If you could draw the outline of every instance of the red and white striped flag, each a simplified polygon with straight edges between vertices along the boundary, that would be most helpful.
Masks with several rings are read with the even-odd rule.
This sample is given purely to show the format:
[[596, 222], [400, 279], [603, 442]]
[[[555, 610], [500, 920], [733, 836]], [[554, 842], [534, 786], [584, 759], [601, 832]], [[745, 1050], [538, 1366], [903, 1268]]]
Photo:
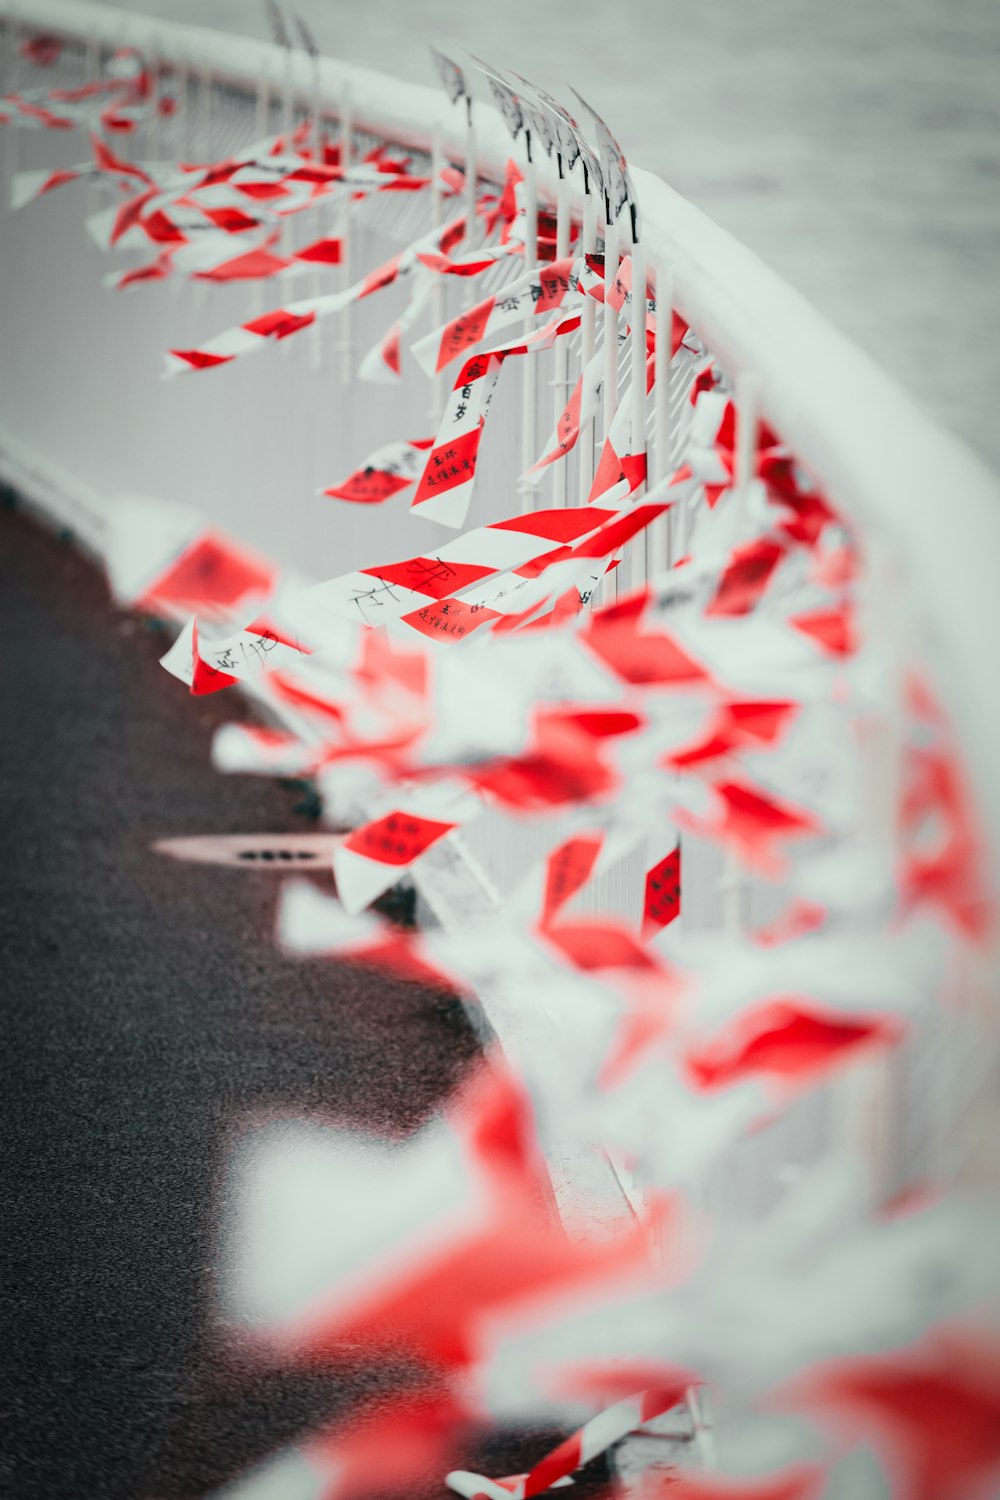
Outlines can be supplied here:
[[495, 1481], [467, 1471], [454, 1471], [446, 1476], [446, 1482], [451, 1489], [468, 1500], [527, 1500], [546, 1491], [572, 1482], [570, 1476], [626, 1436], [685, 1401], [687, 1383], [672, 1388], [647, 1390], [626, 1398], [600, 1412], [548, 1454], [526, 1474]]
[[350, 287], [342, 291], [301, 300], [258, 317], [216, 336], [197, 347], [167, 351], [165, 375], [169, 376], [210, 368], [227, 363], [263, 347], [269, 342], [286, 338], [347, 307], [382, 290], [413, 270], [422, 249], [437, 246], [451, 226], [444, 226], [419, 240], [388, 260]]
[[570, 257], [536, 269], [457, 316], [442, 328], [431, 332], [413, 346], [414, 355], [425, 370], [432, 374], [440, 371], [502, 329], [525, 322], [528, 317], [552, 319], [552, 315], [562, 309], [576, 309], [582, 299], [599, 281], [584, 261]]
[[548, 349], [579, 326], [581, 315], [577, 314], [554, 321], [524, 338], [503, 344], [481, 355], [474, 355], [463, 364], [443, 414], [439, 430], [411, 506], [432, 520], [457, 528], [464, 523], [473, 491], [479, 446], [495, 387], [505, 360], [514, 357], [530, 356]]
[[356, 504], [380, 504], [411, 484], [415, 483], [422, 472], [425, 452], [432, 446], [432, 439], [406, 441], [402, 440], [384, 445], [371, 454], [358, 469], [338, 484], [321, 490], [322, 495]]

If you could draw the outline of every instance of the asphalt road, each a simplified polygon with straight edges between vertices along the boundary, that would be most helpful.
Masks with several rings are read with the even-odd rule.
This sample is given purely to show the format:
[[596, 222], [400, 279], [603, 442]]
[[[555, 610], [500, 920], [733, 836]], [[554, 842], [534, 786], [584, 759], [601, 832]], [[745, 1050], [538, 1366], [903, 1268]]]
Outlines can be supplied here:
[[[208, 765], [210, 732], [238, 708], [230, 694], [193, 703], [156, 664], [165, 638], [111, 607], [100, 575], [72, 549], [8, 508], [0, 512], [0, 660], [4, 709], [0, 722], [0, 999], [3, 1009], [2, 1095], [4, 1332], [1, 1339], [0, 1489], [21, 1499], [164, 1500], [202, 1495], [310, 1425], [419, 1378], [414, 1370], [359, 1367], [333, 1379], [250, 1364], [221, 1341], [212, 1321], [220, 1192], [230, 1132], [260, 1111], [330, 1116], [399, 1134], [430, 1115], [476, 1053], [476, 1043], [457, 999], [329, 963], [284, 961], [271, 943], [277, 880], [266, 872], [175, 863], [150, 851], [154, 838], [197, 833], [306, 830], [292, 792], [264, 779], [219, 776]], [[501, 1437], [486, 1461], [501, 1474], [544, 1450], [536, 1433], [521, 1452]]]

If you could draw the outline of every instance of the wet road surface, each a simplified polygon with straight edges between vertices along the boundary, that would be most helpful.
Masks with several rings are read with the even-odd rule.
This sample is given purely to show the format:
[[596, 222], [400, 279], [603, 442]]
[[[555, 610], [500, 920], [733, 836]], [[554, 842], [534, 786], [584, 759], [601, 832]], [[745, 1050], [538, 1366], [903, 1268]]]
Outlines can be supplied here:
[[[241, 1122], [263, 1114], [322, 1115], [398, 1136], [426, 1120], [475, 1057], [476, 1043], [457, 999], [332, 963], [284, 961], [271, 942], [278, 881], [266, 872], [176, 863], [150, 851], [154, 838], [200, 833], [309, 830], [294, 791], [263, 779], [220, 776], [209, 767], [210, 732], [241, 709], [231, 694], [192, 702], [156, 663], [166, 638], [111, 607], [100, 574], [68, 546], [6, 506], [0, 511], [3, 713], [0, 719], [0, 826], [2, 830], [0, 988], [5, 1036], [2, 1065], [4, 1333], [0, 1489], [25, 1499], [166, 1500], [200, 1496], [316, 1423], [420, 1378], [408, 1368], [350, 1369], [333, 1378], [263, 1367], [239, 1356], [213, 1326], [220, 1207], [228, 1145]], [[542, 1453], [548, 1435], [535, 1434], [521, 1453], [501, 1440], [484, 1471], [505, 1473]]]

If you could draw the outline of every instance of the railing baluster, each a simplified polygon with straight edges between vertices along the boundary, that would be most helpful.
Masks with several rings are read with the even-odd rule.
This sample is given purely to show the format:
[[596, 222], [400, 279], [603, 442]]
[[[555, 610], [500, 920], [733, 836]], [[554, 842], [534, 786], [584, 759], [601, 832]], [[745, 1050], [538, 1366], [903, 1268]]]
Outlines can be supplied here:
[[[353, 97], [349, 80], [345, 80], [342, 87], [341, 100], [340, 143], [340, 162], [343, 172], [347, 175], [352, 163], [353, 113]], [[344, 189], [340, 219], [342, 282], [344, 289], [351, 284], [351, 206], [349, 189]], [[348, 304], [340, 314], [341, 332], [341, 379], [345, 385], [352, 379], [353, 352], [352, 334], [353, 330], [352, 307]]]
[[[537, 459], [537, 399], [536, 356], [527, 355], [522, 358], [522, 472], [526, 472]], [[530, 133], [526, 131], [526, 160], [522, 187], [525, 212], [525, 244], [524, 267], [526, 273], [537, 268], [538, 206], [535, 172], [531, 146]], [[522, 511], [527, 512], [533, 509], [535, 504], [534, 490], [528, 486], [522, 486]], [[534, 321], [530, 313], [525, 322], [525, 333], [531, 333]]]
[[[470, 103], [467, 110], [465, 141], [465, 174], [464, 193], [465, 227], [464, 245], [467, 250], [472, 248], [478, 243], [478, 231], [476, 211], [477, 203], [477, 179], [478, 175], [476, 131]], [[471, 306], [475, 300], [475, 281], [470, 277], [468, 295]]]
[[[438, 120], [432, 130], [430, 168], [432, 183], [431, 187], [432, 221], [435, 228], [439, 229], [444, 221], [443, 187], [441, 177], [444, 164], [442, 124]], [[445, 299], [445, 277], [439, 275], [434, 278], [431, 297], [431, 315], [433, 328], [440, 328], [446, 320]], [[438, 371], [433, 376], [431, 416], [436, 428], [444, 411], [445, 397], [445, 387], [444, 372]]]
[[[311, 56], [311, 79], [310, 102], [312, 149], [317, 165], [323, 161], [322, 93], [318, 52]], [[310, 363], [313, 370], [318, 371], [322, 368], [323, 358], [322, 325], [318, 319], [310, 335]], [[324, 289], [325, 280], [323, 271], [317, 270], [311, 279], [313, 295], [320, 295]], [[317, 218], [318, 238], [328, 222], [327, 205], [321, 204], [318, 209]]]
[[[653, 402], [654, 408], [654, 434], [653, 451], [656, 471], [650, 477], [658, 484], [668, 477], [672, 469], [670, 396], [673, 307], [673, 274], [668, 264], [661, 257], [655, 269], [655, 344]], [[673, 560], [674, 512], [670, 512], [650, 527], [649, 569], [652, 576], [670, 568]]]
[[[561, 261], [568, 256], [570, 241], [570, 207], [568, 174], [559, 155], [556, 215], [556, 260]], [[557, 341], [554, 352], [554, 418], [557, 422], [567, 400], [569, 363], [566, 337]], [[567, 499], [567, 462], [565, 459], [553, 465], [553, 498], [555, 506], [565, 506]]]
[[[611, 304], [609, 292], [618, 273], [619, 261], [619, 230], [611, 214], [607, 211], [604, 235], [604, 279], [605, 295], [603, 307], [604, 371], [603, 398], [603, 428], [601, 447], [607, 438], [618, 407], [619, 354], [618, 341], [618, 313]], [[601, 593], [601, 603], [613, 603], [618, 593], [617, 568], [604, 576]]]
[[[637, 241], [632, 247], [632, 316], [630, 342], [631, 363], [631, 451], [634, 459], [646, 458], [646, 416], [647, 404], [646, 381], [646, 262], [644, 247]], [[631, 589], [643, 586], [648, 575], [645, 536], [640, 535], [629, 544], [629, 561], [628, 582]], [[645, 483], [639, 485], [639, 491], [645, 488]]]
[[[735, 381], [736, 428], [733, 487], [729, 502], [745, 509], [750, 487], [754, 481], [761, 389], [760, 376], [754, 371], [743, 371]], [[731, 937], [737, 937], [743, 932], [746, 916], [746, 874], [739, 856], [731, 843], [726, 846], [721, 886], [723, 931]]]
[[[577, 446], [578, 451], [579, 499], [581, 504], [586, 503], [594, 476], [594, 437], [596, 422], [592, 420], [581, 426]], [[596, 325], [597, 305], [594, 298], [588, 296], [584, 301], [581, 316], [581, 367], [586, 370], [596, 353]], [[582, 256], [595, 254], [597, 242], [597, 195], [588, 188], [584, 198], [580, 250]]]

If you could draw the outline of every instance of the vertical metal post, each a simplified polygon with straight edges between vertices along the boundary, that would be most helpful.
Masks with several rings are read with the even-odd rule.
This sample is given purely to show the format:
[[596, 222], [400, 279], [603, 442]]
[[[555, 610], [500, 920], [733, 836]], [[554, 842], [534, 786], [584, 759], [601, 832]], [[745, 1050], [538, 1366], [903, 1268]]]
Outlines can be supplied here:
[[96, 37], [92, 35], [87, 38], [85, 50], [85, 63], [86, 81], [91, 82], [97, 78], [100, 66], [100, 48]]
[[[568, 177], [561, 154], [557, 154], [558, 177], [556, 215], [556, 258], [558, 262], [568, 257], [570, 240], [570, 205]], [[554, 414], [557, 422], [565, 406], [568, 394], [568, 351], [565, 338], [557, 341], [554, 352]], [[567, 499], [567, 481], [566, 460], [553, 465], [553, 501], [556, 506], [565, 506]]]
[[282, 105], [281, 128], [282, 133], [285, 137], [285, 145], [286, 153], [290, 148], [290, 136], [294, 125], [293, 112], [293, 79], [292, 70], [293, 66], [291, 45], [287, 45], [284, 50], [284, 64], [282, 88]]
[[[594, 474], [594, 421], [581, 426], [577, 447], [579, 455], [579, 502], [584, 505], [588, 497]], [[597, 305], [595, 299], [588, 296], [584, 300], [581, 316], [581, 361], [583, 369], [587, 368], [593, 359], [596, 351], [596, 319]], [[584, 199], [581, 241], [581, 255], [586, 256], [595, 253], [597, 240], [597, 200], [588, 183]]]
[[[609, 300], [609, 293], [619, 269], [619, 232], [606, 199], [606, 220], [604, 236], [604, 273], [605, 295], [603, 315], [604, 362], [602, 446], [608, 435], [618, 407], [618, 313]], [[601, 592], [601, 603], [612, 604], [618, 596], [618, 568], [604, 576]]]
[[[317, 165], [321, 164], [323, 152], [322, 103], [319, 59], [317, 54], [311, 58], [312, 65], [311, 90], [312, 143], [314, 158]], [[312, 370], [318, 371], [322, 366], [322, 321], [318, 319], [311, 331], [310, 353]], [[324, 284], [323, 272], [317, 269], [312, 278], [312, 290], [314, 295], [321, 295]], [[317, 219], [321, 233], [326, 224], [328, 204], [320, 203]]]
[[[859, 791], [856, 842], [888, 871], [897, 866], [904, 743], [906, 671], [911, 658], [909, 604], [899, 563], [873, 526], [861, 533], [862, 586], [860, 594], [860, 631], [870, 663], [878, 672], [878, 700], [870, 705], [859, 727]], [[901, 1148], [902, 1064], [897, 1050], [886, 1050], [859, 1059], [844, 1074], [840, 1087], [840, 1110], [845, 1143], [864, 1169], [873, 1209], [880, 1207], [909, 1185], [904, 1179]]]
[[[190, 103], [188, 62], [185, 55], [174, 53], [173, 73], [174, 110], [171, 117], [175, 122], [173, 152], [180, 163], [187, 163], [190, 159]], [[176, 272], [169, 279], [170, 294], [175, 298], [179, 297], [184, 283], [184, 278]]]
[[466, 99], [467, 110], [465, 148], [465, 162], [466, 166], [464, 190], [465, 228], [464, 241], [466, 248], [472, 248], [477, 241], [477, 219], [476, 215], [478, 171], [476, 129], [473, 121], [472, 102]]
[[[664, 260], [659, 259], [655, 271], [655, 297], [656, 301], [654, 375], [654, 430], [655, 482], [661, 483], [671, 473], [670, 382], [673, 311], [673, 272]], [[673, 512], [653, 523], [649, 531], [649, 573], [653, 575], [670, 567], [673, 560]]]
[[[198, 153], [201, 159], [207, 161], [211, 161], [211, 141], [213, 77], [211, 69], [206, 66], [200, 72], [200, 100], [199, 117], [200, 133], [202, 137], [201, 148]], [[203, 307], [208, 298], [208, 283], [200, 280], [197, 285], [197, 304]]]
[[181, 54], [175, 59], [176, 101], [176, 116], [178, 120], [178, 153], [182, 162], [188, 162], [191, 157], [191, 119], [189, 69], [188, 60], [186, 54]]
[[[442, 124], [438, 121], [433, 126], [431, 142], [431, 187], [432, 219], [435, 229], [440, 229], [444, 220], [442, 173], [444, 161]], [[446, 320], [444, 276], [435, 275], [431, 295], [432, 323], [435, 328], [441, 327]], [[433, 376], [432, 417], [436, 425], [440, 420], [444, 410], [445, 394], [444, 373], [439, 371]]]
[[[264, 61], [258, 74], [255, 103], [254, 137], [255, 143], [262, 143], [270, 137], [271, 97], [271, 80], [269, 65]], [[265, 281], [257, 278], [252, 284], [251, 295], [252, 315], [256, 317], [263, 314], [265, 305]]]
[[[111, 140], [117, 155], [127, 162], [136, 159], [138, 138], [142, 125], [137, 123], [133, 131], [126, 130], [117, 135], [111, 132]], [[129, 25], [125, 21], [119, 34], [117, 51], [127, 54], [132, 51]], [[137, 64], [143, 65], [137, 50], [129, 60], [130, 69]]]
[[745, 497], [754, 478], [755, 460], [759, 423], [761, 384], [759, 375], [754, 371], [745, 371], [738, 376], [735, 383], [736, 433], [734, 484], [737, 493], [741, 500]]
[[212, 131], [214, 78], [211, 68], [206, 66], [201, 72], [201, 132], [203, 137], [202, 156], [207, 160], [211, 160], [212, 146]]
[[[631, 363], [631, 448], [633, 457], [646, 456], [646, 361], [646, 264], [644, 247], [636, 241], [632, 249], [632, 317], [630, 343]], [[629, 584], [633, 589], [645, 583], [647, 575], [646, 538], [640, 534], [629, 546], [630, 557]]]
[[[19, 25], [17, 8], [12, 4], [8, 10], [4, 29], [5, 39], [5, 49], [4, 88], [6, 92], [14, 92], [19, 79], [19, 62], [18, 47]], [[19, 166], [19, 128], [12, 124], [5, 130], [4, 149], [4, 165], [8, 184], [12, 182]], [[92, 184], [88, 182], [87, 190], [89, 199], [92, 193]], [[88, 59], [92, 43], [88, 40], [87, 51]]]
[[318, 166], [322, 163], [323, 149], [322, 108], [322, 93], [319, 60], [318, 56], [312, 58], [312, 75], [311, 104], [312, 126], [312, 147], [315, 160]]
[[616, 223], [610, 217], [605, 227], [604, 242], [604, 272], [605, 294], [603, 317], [605, 368], [603, 392], [603, 435], [606, 439], [618, 407], [618, 311], [611, 305], [609, 294], [619, 269], [619, 231]]
[[[471, 100], [467, 99], [466, 152], [466, 169], [464, 199], [465, 223], [464, 248], [471, 249], [478, 243], [479, 235], [476, 211], [477, 207], [478, 164], [477, 159], [477, 140], [473, 117]], [[466, 306], [474, 306], [478, 296], [478, 281], [471, 277], [466, 279], [464, 291]]]
[[270, 134], [270, 115], [271, 93], [269, 70], [266, 63], [262, 67], [257, 79], [254, 131], [255, 142], [263, 142]]
[[16, 43], [14, 33], [16, 14], [16, 6], [8, 5], [5, 15], [0, 20], [2, 27], [2, 52], [0, 52], [0, 89], [5, 94], [13, 91], [14, 74], [16, 55]]
[[[745, 371], [737, 377], [735, 385], [736, 429], [734, 463], [734, 492], [730, 500], [743, 508], [754, 477], [760, 402], [760, 377], [755, 371]], [[726, 849], [722, 890], [724, 931], [734, 938], [744, 929], [746, 885], [739, 858], [731, 846]]]
[[[97, 38], [91, 34], [87, 39], [85, 50], [85, 64], [86, 82], [94, 81], [100, 74], [101, 52]], [[88, 216], [96, 211], [98, 205], [101, 200], [101, 196], [97, 181], [92, 176], [86, 184], [86, 199]], [[17, 130], [10, 130], [9, 135], [13, 140], [13, 151], [14, 159], [11, 170], [16, 170]], [[99, 136], [103, 135], [100, 123], [94, 123], [94, 132]]]
[[[293, 111], [293, 100], [292, 51], [290, 43], [284, 47], [284, 60], [281, 90], [281, 133], [283, 137], [284, 154], [288, 156], [291, 152], [291, 136], [294, 124]], [[291, 253], [293, 246], [293, 232], [292, 221], [288, 216], [280, 219], [280, 234], [279, 245], [281, 253], [286, 256]], [[284, 353], [287, 358], [291, 352], [294, 342], [289, 340], [284, 345]]]
[[[353, 115], [353, 101], [350, 81], [346, 78], [342, 84], [341, 107], [340, 164], [346, 179], [352, 163]], [[351, 203], [349, 187], [344, 186], [341, 215], [341, 241], [342, 287], [347, 288], [351, 282], [350, 225]], [[348, 304], [341, 313], [341, 369], [342, 381], [346, 384], [350, 379], [352, 371], [352, 308]]]
[[6, 12], [0, 19], [0, 76], [0, 92], [6, 94], [13, 91], [13, 65], [15, 50], [13, 42], [14, 8], [9, 5]]
[[162, 39], [158, 33], [153, 42], [148, 60], [150, 76], [150, 90], [149, 107], [145, 135], [145, 146], [150, 160], [158, 160], [161, 152], [161, 132], [162, 122], [160, 112], [163, 51]]
[[[528, 355], [523, 358], [522, 411], [522, 471], [527, 472], [537, 457], [537, 395], [535, 357]], [[523, 184], [525, 215], [525, 247], [524, 264], [526, 273], [535, 270], [537, 263], [538, 222], [537, 191], [530, 132], [526, 127], [525, 134], [527, 156]], [[525, 513], [533, 508], [533, 490], [526, 485], [522, 490], [522, 509]], [[529, 312], [525, 325], [525, 333], [531, 333], [534, 319]]]

